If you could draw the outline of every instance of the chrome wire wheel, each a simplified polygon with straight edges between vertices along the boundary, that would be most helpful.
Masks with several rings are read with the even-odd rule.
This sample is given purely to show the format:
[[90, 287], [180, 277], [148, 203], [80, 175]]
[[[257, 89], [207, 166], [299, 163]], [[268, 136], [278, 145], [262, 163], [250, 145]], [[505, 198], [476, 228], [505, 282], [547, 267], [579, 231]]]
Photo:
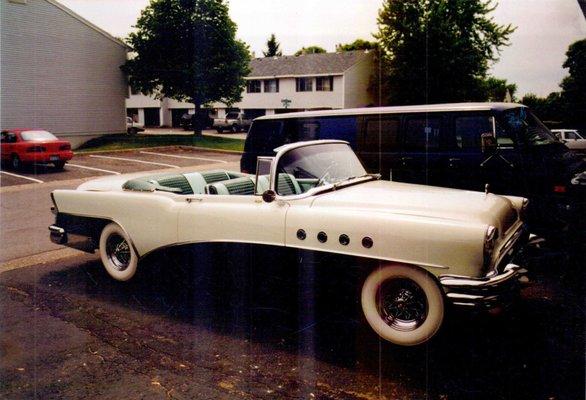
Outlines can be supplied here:
[[425, 270], [417, 266], [394, 263], [389, 263], [371, 271], [364, 281], [361, 292], [361, 303], [365, 318], [372, 329], [382, 338], [397, 345], [412, 346], [423, 343], [431, 339], [437, 332], [442, 324], [444, 313], [444, 307], [443, 292], [436, 280]]
[[136, 274], [138, 265], [139, 257], [134, 248], [130, 237], [121, 226], [115, 223], [110, 223], [104, 227], [100, 235], [99, 244], [99, 250], [101, 261], [109, 275], [113, 278], [119, 281], [128, 281]]
[[108, 258], [116, 270], [123, 271], [127, 269], [130, 264], [131, 256], [130, 246], [126, 240], [121, 236], [113, 232], [108, 238], [106, 244], [106, 250]]
[[413, 281], [409, 279], [393, 279], [382, 283], [379, 288], [377, 295], [377, 308], [380, 316], [386, 324], [397, 330], [406, 332], [415, 330], [423, 324], [427, 318], [428, 310], [427, 300], [422, 288]]

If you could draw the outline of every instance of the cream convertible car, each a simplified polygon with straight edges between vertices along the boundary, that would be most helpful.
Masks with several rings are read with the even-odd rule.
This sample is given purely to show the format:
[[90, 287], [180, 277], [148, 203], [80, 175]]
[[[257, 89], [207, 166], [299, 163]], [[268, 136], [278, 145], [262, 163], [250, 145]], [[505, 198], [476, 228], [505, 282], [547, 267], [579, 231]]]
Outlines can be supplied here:
[[522, 219], [527, 202], [522, 198], [382, 181], [376, 175], [368, 175], [347, 142], [329, 140], [295, 143], [276, 149], [276, 157], [259, 157], [256, 176], [220, 170], [172, 175], [142, 176], [137, 178], [109, 177], [84, 183], [75, 190], [57, 190], [52, 193], [56, 223], [49, 228], [53, 242], [92, 252], [98, 248], [105, 269], [115, 279], [123, 281], [133, 278], [141, 258], [153, 251], [171, 246], [207, 242], [244, 243], [284, 247], [347, 255], [362, 260], [375, 260], [373, 270], [366, 271], [361, 290], [361, 305], [366, 319], [374, 331], [384, 339], [399, 345], [415, 345], [429, 340], [440, 328], [447, 304], [473, 308], [494, 306], [515, 288], [524, 270], [513, 262], [529, 240]]

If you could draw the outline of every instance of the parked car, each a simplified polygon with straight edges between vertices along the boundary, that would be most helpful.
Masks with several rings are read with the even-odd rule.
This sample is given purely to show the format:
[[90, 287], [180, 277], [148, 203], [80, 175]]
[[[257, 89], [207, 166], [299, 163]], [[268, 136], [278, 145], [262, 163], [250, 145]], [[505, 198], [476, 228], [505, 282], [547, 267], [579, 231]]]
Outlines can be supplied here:
[[[186, 113], [181, 116], [181, 126], [184, 130], [188, 131], [192, 131], [196, 128], [195, 123], [196, 121], [195, 114]], [[202, 110], [200, 117], [200, 128], [203, 129], [211, 128], [213, 126], [214, 122], [213, 118], [210, 117], [208, 110]]]
[[[376, 175], [368, 174], [347, 142], [330, 140], [295, 143], [279, 148], [273, 156], [259, 158], [256, 175], [220, 170], [168, 175], [143, 175], [108, 177], [84, 183], [75, 190], [57, 190], [51, 193], [57, 220], [49, 229], [52, 242], [92, 252], [98, 248], [104, 268], [115, 280], [126, 281], [133, 277], [142, 258], [155, 251], [173, 246], [221, 242], [236, 246], [246, 243], [271, 248], [333, 254], [351, 258], [366, 269], [360, 299], [365, 318], [375, 332], [384, 339], [400, 345], [415, 345], [429, 340], [440, 328], [447, 304], [473, 309], [493, 308], [505, 301], [517, 287], [518, 280], [524, 273], [519, 257], [530, 237], [523, 223], [527, 202], [524, 198], [382, 181]], [[234, 268], [246, 261], [236, 250]]]
[[575, 129], [552, 129], [551, 132], [563, 143], [571, 150], [578, 153], [586, 154], [586, 139]]
[[19, 170], [24, 164], [43, 163], [50, 163], [60, 170], [64, 168], [65, 163], [73, 157], [70, 142], [58, 138], [49, 132], [37, 129], [12, 129], [10, 130], [4, 130], [0, 132], [1, 157], [3, 162], [9, 162], [13, 169]]
[[578, 178], [586, 169], [583, 158], [576, 156], [551, 133], [526, 106], [509, 103], [462, 103], [413, 106], [352, 109], [305, 112], [266, 116], [255, 119], [247, 136], [241, 162], [241, 171], [254, 171], [258, 156], [270, 155], [273, 148], [292, 142], [317, 139], [339, 139], [349, 141], [369, 172], [381, 174], [386, 180], [481, 191], [488, 185], [490, 191], [499, 194], [523, 196], [530, 199], [529, 221], [532, 231], [553, 240], [566, 236], [575, 242], [584, 243], [586, 227], [586, 182]]
[[142, 132], [145, 130], [143, 125], [139, 123], [134, 121], [131, 117], [126, 117], [126, 125], [127, 133], [130, 135], [135, 135], [140, 132]]
[[223, 132], [225, 130], [235, 133], [243, 131], [248, 131], [252, 123], [252, 120], [246, 116], [245, 112], [228, 112], [225, 118], [215, 118], [213, 124], [213, 128], [219, 132]]

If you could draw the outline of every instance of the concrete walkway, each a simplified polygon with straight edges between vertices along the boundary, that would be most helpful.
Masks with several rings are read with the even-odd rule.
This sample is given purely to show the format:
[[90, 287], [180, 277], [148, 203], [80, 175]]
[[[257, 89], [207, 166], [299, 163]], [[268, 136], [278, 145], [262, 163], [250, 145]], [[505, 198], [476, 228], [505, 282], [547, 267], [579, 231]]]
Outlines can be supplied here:
[[[187, 136], [193, 134], [193, 132], [184, 130], [180, 128], [149, 128], [139, 134], [141, 135], [183, 135]], [[235, 139], [239, 139], [243, 140], [246, 139], [247, 134], [246, 132], [236, 133], [219, 133], [215, 130], [204, 130], [202, 135]]]

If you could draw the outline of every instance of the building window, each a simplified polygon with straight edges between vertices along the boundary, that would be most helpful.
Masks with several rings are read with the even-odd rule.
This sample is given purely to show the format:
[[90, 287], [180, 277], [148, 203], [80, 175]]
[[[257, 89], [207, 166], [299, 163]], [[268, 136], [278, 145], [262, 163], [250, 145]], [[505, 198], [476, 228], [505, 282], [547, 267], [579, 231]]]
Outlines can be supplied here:
[[264, 83], [264, 92], [269, 93], [278, 93], [279, 91], [279, 80], [277, 79], [271, 79], [269, 80], [265, 80]]
[[317, 77], [316, 80], [316, 91], [333, 91], [334, 83], [334, 77], [332, 76], [329, 76], [325, 77]]
[[259, 80], [250, 80], [248, 81], [247, 82], [247, 93], [260, 93], [261, 91], [261, 81]]
[[296, 78], [296, 91], [299, 92], [309, 92], [313, 91], [313, 78]]

